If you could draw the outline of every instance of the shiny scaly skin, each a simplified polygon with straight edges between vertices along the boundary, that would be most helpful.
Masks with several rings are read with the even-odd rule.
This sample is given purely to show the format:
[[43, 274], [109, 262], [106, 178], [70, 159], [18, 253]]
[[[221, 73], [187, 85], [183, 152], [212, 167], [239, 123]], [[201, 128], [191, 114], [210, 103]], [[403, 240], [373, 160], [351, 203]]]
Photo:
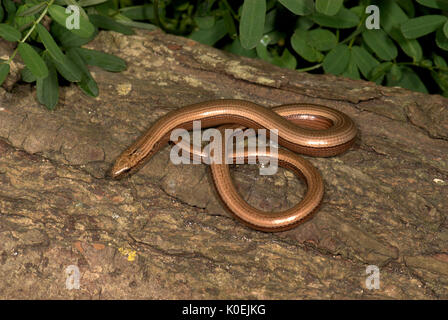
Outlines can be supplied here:
[[[130, 174], [142, 167], [159, 149], [168, 143], [171, 131], [177, 128], [191, 130], [193, 121], [200, 120], [202, 129], [223, 125], [257, 129], [278, 130], [278, 143], [292, 151], [310, 156], [325, 157], [333, 156], [345, 152], [355, 141], [357, 130], [352, 120], [342, 112], [325, 106], [303, 103], [285, 105], [268, 109], [251, 102], [240, 100], [215, 100], [195, 104], [178, 109], [163, 116], [118, 157], [109, 173], [111, 177], [118, 179]], [[307, 191], [301, 202], [289, 209], [281, 212], [271, 213], [259, 210], [251, 206], [239, 195], [232, 182], [227, 164], [211, 164], [213, 180], [221, 199], [229, 210], [241, 221], [250, 227], [259, 230], [270, 232], [286, 230], [293, 228], [310, 216], [318, 207], [322, 199], [324, 191], [322, 178], [319, 172], [306, 160], [291, 151], [278, 149], [278, 165], [288, 168], [306, 181]], [[247, 149], [244, 154], [231, 154], [232, 158], [252, 156]], [[257, 156], [270, 156], [269, 148], [263, 155], [256, 151]], [[196, 155], [203, 158], [204, 154], [200, 151]], [[192, 147], [190, 153], [194, 152]]]

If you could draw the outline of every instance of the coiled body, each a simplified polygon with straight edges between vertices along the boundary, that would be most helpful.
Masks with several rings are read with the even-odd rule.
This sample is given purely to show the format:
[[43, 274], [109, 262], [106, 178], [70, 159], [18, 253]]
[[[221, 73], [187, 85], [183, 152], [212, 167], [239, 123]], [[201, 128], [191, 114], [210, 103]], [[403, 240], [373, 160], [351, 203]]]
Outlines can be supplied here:
[[[307, 187], [307, 191], [302, 201], [290, 209], [280, 212], [270, 213], [259, 210], [251, 206], [238, 194], [231, 180], [228, 165], [213, 163], [211, 165], [213, 180], [219, 195], [230, 211], [241, 221], [258, 230], [273, 232], [293, 228], [311, 214], [318, 206], [322, 200], [324, 189], [321, 175], [309, 162], [291, 151], [308, 155], [324, 157], [337, 155], [347, 150], [355, 141], [357, 130], [352, 120], [343, 113], [325, 106], [310, 104], [291, 104], [268, 109], [251, 102], [240, 100], [215, 100], [195, 104], [170, 112], [161, 118], [117, 158], [109, 174], [114, 178], [120, 178], [137, 170], [156, 152], [169, 141], [172, 130], [180, 128], [192, 130], [194, 120], [200, 120], [202, 129], [222, 125], [258, 129], [278, 130], [278, 143], [289, 150], [278, 149], [278, 162], [280, 166], [286, 167], [305, 180]], [[253, 155], [246, 149], [243, 154], [231, 154], [232, 158], [256, 156], [272, 157], [273, 155], [269, 149], [261, 154], [257, 149]], [[200, 151], [196, 156], [203, 157]]]

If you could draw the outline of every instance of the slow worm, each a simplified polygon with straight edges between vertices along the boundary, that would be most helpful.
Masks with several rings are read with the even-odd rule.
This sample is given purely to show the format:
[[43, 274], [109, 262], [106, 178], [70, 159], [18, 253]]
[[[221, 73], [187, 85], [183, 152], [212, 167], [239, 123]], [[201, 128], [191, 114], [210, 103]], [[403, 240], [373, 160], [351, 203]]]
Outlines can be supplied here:
[[[172, 111], [163, 116], [118, 157], [109, 173], [111, 177], [118, 179], [134, 172], [142, 166], [163, 146], [169, 142], [171, 131], [177, 128], [192, 129], [194, 120], [200, 120], [202, 129], [222, 125], [229, 125], [257, 129], [278, 130], [278, 143], [289, 150], [278, 149], [278, 164], [293, 171], [297, 175], [305, 180], [308, 189], [301, 202], [289, 209], [280, 212], [270, 213], [259, 210], [249, 205], [239, 194], [233, 184], [227, 164], [211, 164], [213, 180], [221, 199], [235, 217], [254, 229], [271, 232], [290, 229], [302, 222], [314, 212], [322, 200], [324, 190], [322, 176], [309, 162], [291, 151], [311, 156], [326, 157], [337, 155], [347, 150], [355, 141], [357, 130], [353, 121], [344, 113], [325, 106], [305, 103], [290, 104], [268, 109], [251, 102], [240, 100], [226, 100], [222, 99], [198, 103]], [[232, 158], [252, 156], [246, 149], [244, 155], [233, 153]], [[263, 154], [255, 150], [257, 156], [272, 156], [268, 148]]]

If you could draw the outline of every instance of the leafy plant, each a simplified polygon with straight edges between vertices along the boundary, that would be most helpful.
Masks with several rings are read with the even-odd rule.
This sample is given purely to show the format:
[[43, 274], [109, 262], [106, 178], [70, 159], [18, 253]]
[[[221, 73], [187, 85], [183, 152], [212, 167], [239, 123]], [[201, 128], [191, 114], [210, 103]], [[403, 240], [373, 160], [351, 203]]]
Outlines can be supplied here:
[[[7, 61], [0, 61], [0, 85], [5, 80], [10, 70], [11, 62], [18, 53], [26, 66], [21, 72], [24, 81], [36, 84], [38, 100], [48, 108], [53, 109], [57, 105], [59, 85], [68, 82], [75, 82], [85, 94], [96, 97], [100, 92], [86, 65], [94, 65], [112, 72], [119, 72], [126, 68], [125, 62], [115, 56], [81, 47], [96, 36], [99, 29], [111, 30], [128, 35], [133, 33], [132, 27], [153, 30], [156, 24], [166, 32], [184, 36], [244, 56], [257, 57], [279, 66], [300, 71], [335, 74], [355, 79], [364, 79], [388, 86], [398, 86], [421, 92], [440, 93], [448, 97], [448, 65], [446, 61], [448, 48], [448, 2], [444, 0], [359, 0], [199, 0], [193, 1], [181, 0], [2, 0], [0, 7], [0, 37], [18, 45]], [[379, 9], [380, 28], [369, 30], [365, 24], [372, 18], [366, 7], [376, 5]], [[73, 14], [63, 6], [77, 6], [80, 14], [79, 28], [67, 28], [66, 24]]]
[[[17, 45], [9, 59], [0, 63], [0, 85], [4, 81], [10, 70], [10, 63], [18, 53], [25, 64], [25, 68], [21, 71], [23, 80], [32, 83], [36, 82], [37, 97], [40, 103], [44, 104], [48, 109], [54, 109], [59, 99], [59, 84], [64, 80], [77, 83], [85, 94], [95, 97], [99, 94], [97, 85], [86, 65], [95, 65], [109, 71], [116, 72], [124, 70], [127, 66], [123, 60], [115, 56], [97, 51], [80, 48], [96, 36], [99, 27], [127, 34], [133, 34], [132, 29], [108, 17], [97, 14], [95, 9], [88, 6], [106, 2], [106, 0], [88, 0], [76, 2], [72, 0], [50, 0], [46, 1], [34, 0], [28, 0], [21, 2], [14, 2], [10, 0], [3, 0], [0, 12], [0, 37], [7, 41], [15, 42]], [[64, 4], [78, 6], [80, 13], [79, 26], [70, 29], [66, 25], [72, 14], [63, 7]], [[89, 7], [86, 12], [82, 7]], [[49, 29], [44, 25], [49, 25]]]
[[[448, 48], [448, 2], [439, 0], [383, 0], [379, 1], [309, 0], [244, 0], [239, 1], [215, 0], [197, 1], [195, 5], [186, 0], [154, 1], [153, 10], [158, 13], [157, 20], [154, 16], [147, 18], [169, 32], [180, 33], [205, 44], [216, 46], [237, 54], [252, 57], [257, 57], [282, 67], [318, 73], [329, 73], [356, 79], [364, 79], [388, 86], [398, 86], [422, 92], [440, 93], [448, 97], [448, 70], [446, 61]], [[376, 5], [379, 9], [380, 29], [367, 29], [366, 22], [370, 16], [365, 9], [370, 5]], [[149, 10], [152, 5], [134, 6], [132, 11]]]

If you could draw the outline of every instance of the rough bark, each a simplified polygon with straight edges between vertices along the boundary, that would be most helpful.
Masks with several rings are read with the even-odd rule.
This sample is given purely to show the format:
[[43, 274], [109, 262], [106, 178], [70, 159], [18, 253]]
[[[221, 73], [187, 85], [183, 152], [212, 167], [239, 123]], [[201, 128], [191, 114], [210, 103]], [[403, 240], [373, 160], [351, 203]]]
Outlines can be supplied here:
[[[53, 113], [38, 104], [34, 88], [26, 84], [14, 84], [11, 92], [0, 89], [0, 298], [153, 298], [157, 299], [248, 298], [252, 299], [345, 298], [448, 299], [448, 100], [439, 96], [421, 94], [398, 88], [385, 88], [372, 83], [331, 76], [319, 76], [278, 68], [260, 61], [239, 57], [181, 38], [155, 31], [126, 36], [111, 32], [102, 32], [88, 47], [112, 53], [126, 60], [129, 68], [122, 73], [109, 73], [97, 68], [90, 68], [101, 89], [97, 99], [85, 97], [75, 85], [61, 88], [61, 101]], [[206, 165], [174, 165], [168, 160], [169, 149], [165, 148], [134, 176], [120, 181], [105, 180], [104, 175], [116, 156], [160, 116], [184, 105], [217, 98], [237, 98], [253, 101], [268, 107], [292, 102], [313, 102], [331, 106], [346, 113], [355, 120], [360, 132], [356, 145], [346, 153], [332, 158], [308, 158], [323, 174], [326, 190], [323, 203], [313, 219], [290, 231], [273, 234], [251, 230], [231, 218], [217, 199]], [[270, 177], [259, 176], [255, 166], [242, 165], [232, 168], [237, 186], [252, 205], [268, 210], [282, 210], [300, 201], [305, 187], [285, 169]], [[81, 271], [80, 290], [67, 290], [65, 269], [70, 265], [77, 265]], [[366, 289], [367, 265], [377, 265], [380, 269], [380, 290]]]

